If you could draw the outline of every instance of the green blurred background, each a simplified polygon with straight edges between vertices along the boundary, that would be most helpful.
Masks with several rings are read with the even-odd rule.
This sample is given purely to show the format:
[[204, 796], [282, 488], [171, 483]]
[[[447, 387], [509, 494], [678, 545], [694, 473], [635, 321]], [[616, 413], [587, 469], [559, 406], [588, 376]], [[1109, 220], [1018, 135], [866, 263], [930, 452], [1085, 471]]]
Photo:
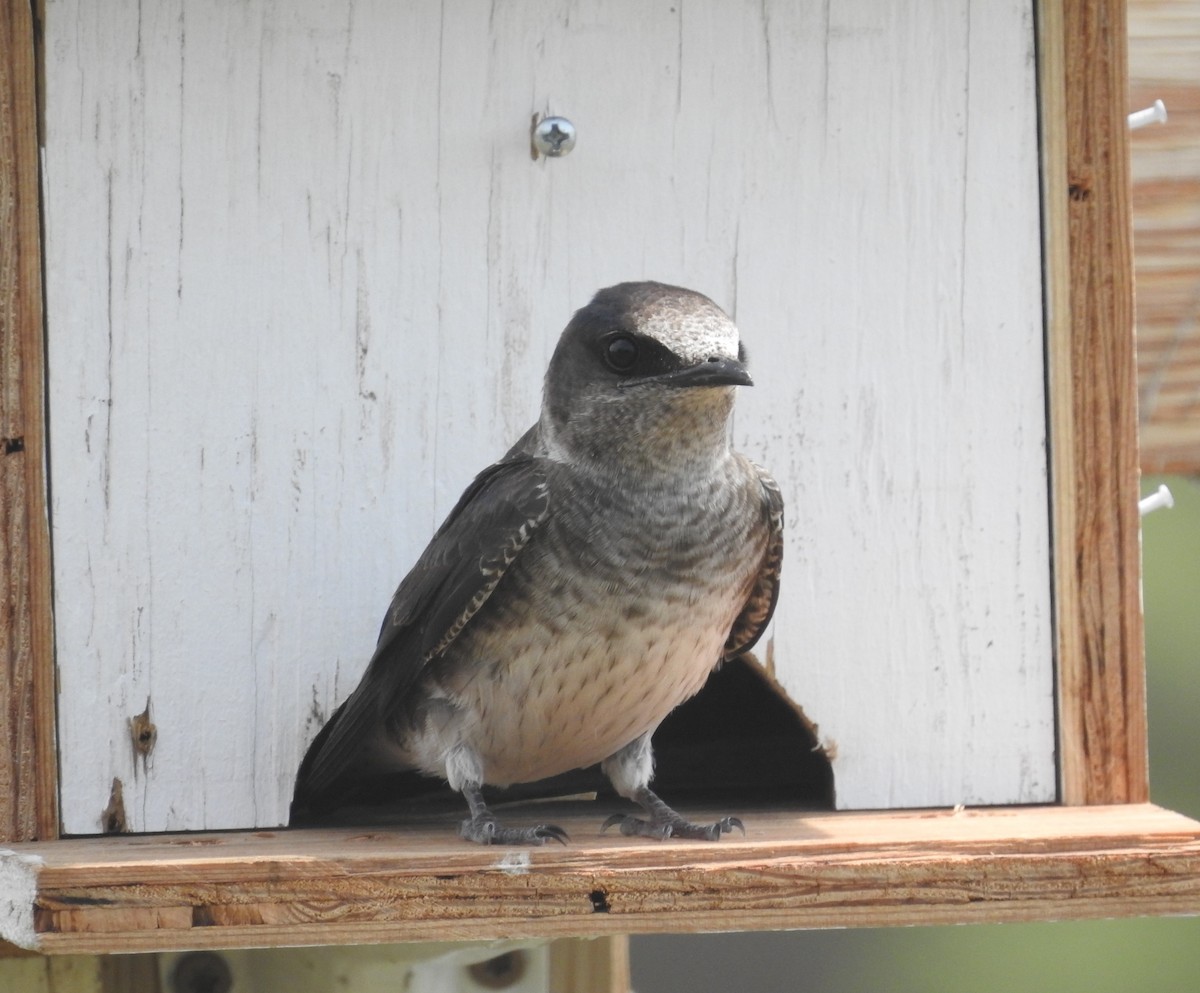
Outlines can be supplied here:
[[[1060, 993], [1161, 993], [1200, 991], [1200, 918], [1184, 918], [747, 934], [635, 937], [632, 941], [633, 984], [638, 993], [767, 993], [817, 990], [832, 993], [974, 993], [978, 991], [1056, 991]], [[1142, 494], [1152, 493], [1165, 481], [1175, 498], [1175, 509], [1157, 511], [1142, 519], [1151, 786], [1152, 801], [1200, 820], [1200, 481], [1177, 477], [1145, 477]]]

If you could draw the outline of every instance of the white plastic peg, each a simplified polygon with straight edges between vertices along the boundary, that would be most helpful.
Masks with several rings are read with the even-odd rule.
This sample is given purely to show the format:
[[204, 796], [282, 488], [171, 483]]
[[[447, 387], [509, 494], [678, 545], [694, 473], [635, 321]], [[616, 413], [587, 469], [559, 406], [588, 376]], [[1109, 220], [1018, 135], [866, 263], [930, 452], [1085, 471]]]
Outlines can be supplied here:
[[1129, 128], [1134, 130], [1153, 123], [1166, 123], [1168, 116], [1163, 100], [1157, 99], [1151, 107], [1129, 114], [1127, 119]]
[[1166, 485], [1160, 485], [1156, 492], [1140, 500], [1138, 504], [1140, 516], [1144, 516], [1158, 509], [1165, 508], [1170, 508], [1174, 506], [1173, 496]]

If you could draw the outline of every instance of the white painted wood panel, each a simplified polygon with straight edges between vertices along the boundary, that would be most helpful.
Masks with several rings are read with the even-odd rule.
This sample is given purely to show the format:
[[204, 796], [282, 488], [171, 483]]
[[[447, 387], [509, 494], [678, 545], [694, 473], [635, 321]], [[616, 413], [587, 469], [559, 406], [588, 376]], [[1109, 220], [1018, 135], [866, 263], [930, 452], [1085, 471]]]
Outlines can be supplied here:
[[[46, 0], [46, 198], [52, 485], [64, 828], [93, 833], [117, 777], [135, 831], [281, 824], [302, 749], [363, 671], [389, 594], [473, 473], [502, 452], [535, 417], [545, 362], [567, 317], [599, 287], [626, 278], [658, 278], [703, 289], [735, 314], [749, 345], [757, 386], [739, 397], [737, 444], [776, 472], [788, 494], [788, 560], [772, 645], [780, 679], [836, 748], [838, 803], [847, 807], [1044, 801], [1055, 795], [1053, 709], [1033, 39], [1028, 2], [612, 3], [171, 2]], [[561, 161], [530, 160], [527, 129], [534, 112], [563, 113], [579, 127], [578, 147]], [[135, 760], [127, 722], [149, 703], [159, 737], [149, 761]]]

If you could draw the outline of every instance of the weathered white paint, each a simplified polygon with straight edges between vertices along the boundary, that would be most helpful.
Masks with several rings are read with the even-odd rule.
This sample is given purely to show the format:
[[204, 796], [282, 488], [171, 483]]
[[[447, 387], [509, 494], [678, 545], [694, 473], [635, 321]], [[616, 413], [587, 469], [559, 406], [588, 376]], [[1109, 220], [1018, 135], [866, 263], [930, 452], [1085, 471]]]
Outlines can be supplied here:
[[0, 939], [24, 949], [36, 949], [38, 940], [34, 919], [34, 911], [37, 895], [37, 878], [44, 863], [42, 857], [19, 854], [9, 849], [0, 849]]
[[[504, 450], [536, 415], [542, 370], [565, 319], [599, 287], [625, 278], [654, 277], [702, 289], [734, 312], [749, 345], [757, 386], [740, 396], [736, 440], [784, 482], [790, 532], [773, 652], [782, 681], [835, 746], [838, 801], [846, 807], [1047, 801], [1055, 790], [1033, 43], [1028, 0], [916, 2], [532, 3], [251, 2], [46, 0], [46, 200], [54, 541], [64, 829], [92, 833], [118, 776], [133, 830], [269, 826], [283, 822], [297, 760], [322, 719], [358, 680], [392, 589], [473, 473]], [[530, 161], [528, 128], [534, 112], [562, 113], [578, 125], [579, 145], [566, 159]], [[149, 761], [135, 759], [127, 724], [149, 701], [159, 737]]]

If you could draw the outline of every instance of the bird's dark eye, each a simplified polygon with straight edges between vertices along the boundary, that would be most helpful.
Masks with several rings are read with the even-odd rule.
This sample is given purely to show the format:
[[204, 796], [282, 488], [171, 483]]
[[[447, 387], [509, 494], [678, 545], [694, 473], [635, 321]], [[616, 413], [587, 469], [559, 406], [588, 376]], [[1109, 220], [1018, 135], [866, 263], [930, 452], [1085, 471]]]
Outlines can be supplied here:
[[626, 335], [618, 335], [609, 339], [605, 346], [605, 359], [610, 368], [618, 372], [629, 372], [638, 360], [639, 348], [637, 343], [633, 338]]

